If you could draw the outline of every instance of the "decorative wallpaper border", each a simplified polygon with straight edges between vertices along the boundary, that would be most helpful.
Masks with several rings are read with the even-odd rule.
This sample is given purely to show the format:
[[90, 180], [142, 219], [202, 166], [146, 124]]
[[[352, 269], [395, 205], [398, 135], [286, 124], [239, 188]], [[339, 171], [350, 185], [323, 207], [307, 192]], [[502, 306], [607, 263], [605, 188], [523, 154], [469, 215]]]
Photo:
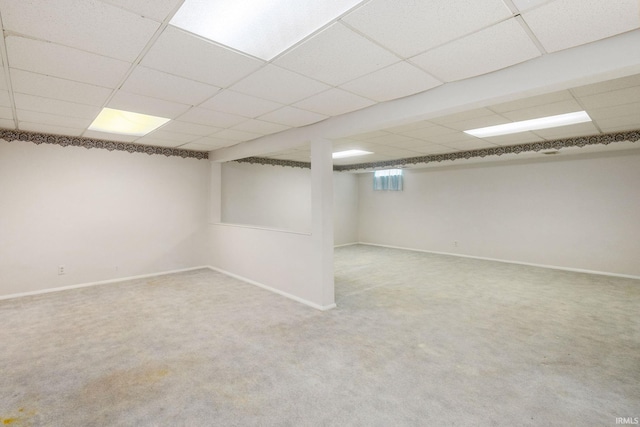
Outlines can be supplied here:
[[[334, 171], [347, 171], [368, 169], [402, 167], [402, 166], [462, 159], [479, 158], [490, 156], [500, 156], [506, 154], [517, 154], [529, 152], [538, 152], [544, 150], [556, 150], [569, 147], [582, 147], [601, 144], [605, 145], [622, 142], [637, 142], [640, 138], [640, 129], [631, 131], [620, 132], [545, 141], [506, 146], [502, 146], [482, 149], [422, 156], [384, 161], [354, 164], [350, 165], [334, 165]], [[243, 162], [255, 164], [308, 168], [312, 167], [310, 163], [254, 157], [235, 160], [238, 162]]]
[[204, 151], [196, 151], [174, 148], [153, 146], [123, 142], [117, 142], [105, 140], [82, 137], [76, 137], [48, 134], [18, 130], [0, 129], [0, 138], [8, 142], [20, 141], [31, 142], [35, 144], [51, 144], [63, 146], [75, 146], [87, 148], [105, 149], [109, 151], [125, 151], [131, 153], [145, 153], [149, 155], [163, 155], [168, 157], [172, 156], [186, 158], [192, 158], [200, 160], [204, 159], [208, 159], [208, 152]]

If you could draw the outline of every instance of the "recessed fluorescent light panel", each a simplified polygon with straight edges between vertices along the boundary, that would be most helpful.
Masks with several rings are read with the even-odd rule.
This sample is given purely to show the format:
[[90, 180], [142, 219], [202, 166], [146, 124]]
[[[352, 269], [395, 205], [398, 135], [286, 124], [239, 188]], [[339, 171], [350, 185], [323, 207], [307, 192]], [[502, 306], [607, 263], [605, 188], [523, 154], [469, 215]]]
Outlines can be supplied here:
[[210, 0], [186, 0], [171, 20], [170, 24], [218, 43], [268, 61], [359, 4], [361, 0]]
[[463, 131], [471, 136], [482, 138], [510, 134], [534, 130], [558, 127], [586, 122], [590, 122], [592, 118], [584, 111], [570, 113], [545, 117], [493, 126]]
[[121, 110], [106, 108], [103, 109], [93, 122], [87, 129], [97, 131], [119, 134], [137, 136], [142, 136], [156, 129], [169, 121], [171, 119], [130, 112]]
[[371, 154], [373, 154], [374, 153], [362, 150], [353, 149], [355, 150], [349, 150], [337, 152], [332, 153], [332, 158], [335, 159], [345, 158], [359, 156]]

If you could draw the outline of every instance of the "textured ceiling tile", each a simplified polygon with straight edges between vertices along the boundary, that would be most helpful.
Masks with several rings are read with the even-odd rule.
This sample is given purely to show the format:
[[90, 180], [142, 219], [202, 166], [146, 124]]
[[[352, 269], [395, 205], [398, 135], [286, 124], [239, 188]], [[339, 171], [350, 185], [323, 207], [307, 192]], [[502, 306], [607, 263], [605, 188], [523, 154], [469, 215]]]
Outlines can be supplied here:
[[628, 88], [581, 97], [579, 99], [580, 103], [588, 109], [595, 108], [603, 108], [618, 105], [628, 104], [640, 102], [640, 86], [637, 86]]
[[183, 1], [179, 0], [101, 0], [105, 2], [122, 8], [138, 14], [145, 17], [161, 22]]
[[221, 148], [220, 146], [215, 146], [197, 143], [189, 143], [182, 145], [178, 148], [196, 151], [210, 151], [214, 149]]
[[583, 110], [582, 106], [574, 100], [568, 100], [560, 102], [537, 106], [519, 110], [502, 113], [502, 115], [513, 121], [520, 121], [544, 117], [575, 112]]
[[183, 142], [174, 141], [170, 140], [155, 138], [150, 135], [145, 136], [135, 140], [135, 144], [139, 144], [156, 146], [165, 147], [169, 147], [174, 148], [184, 144]]
[[444, 146], [449, 147], [455, 150], [459, 150], [463, 151], [470, 150], [474, 150], [486, 148], [496, 147], [496, 145], [490, 142], [484, 140], [476, 139], [477, 140], [454, 141], [444, 142], [440, 143]]
[[493, 111], [499, 113], [520, 110], [532, 107], [541, 106], [546, 104], [559, 102], [567, 100], [573, 100], [574, 98], [568, 90], [556, 92], [547, 94], [539, 95], [499, 104], [493, 105], [489, 108]]
[[92, 85], [29, 72], [16, 69], [12, 69], [11, 74], [12, 84], [14, 92], [40, 96], [43, 97], [82, 104], [102, 106], [112, 92], [110, 89]]
[[0, 107], [0, 119], [8, 120], [12, 120], [13, 118], [13, 111], [11, 108], [7, 107]]
[[166, 131], [163, 127], [148, 134], [143, 138], [150, 138], [162, 140], [169, 141], [182, 144], [193, 141], [199, 138], [199, 136], [190, 134], [181, 133]]
[[508, 123], [511, 121], [497, 114], [491, 115], [472, 118], [453, 123], [449, 123], [445, 126], [456, 130], [461, 131], [479, 128], [491, 126]]
[[268, 122], [260, 120], [251, 119], [234, 126], [230, 129], [244, 131], [257, 134], [266, 135], [275, 133], [283, 131], [290, 128], [290, 126]]
[[231, 88], [235, 91], [265, 99], [284, 104], [290, 104], [328, 89], [331, 87], [317, 81], [273, 65], [268, 65], [237, 83]]
[[583, 123], [553, 128], [537, 130], [534, 133], [546, 139], [556, 139], [572, 137], [591, 135], [599, 134], [600, 133], [591, 121], [586, 123]]
[[431, 155], [449, 153], [453, 151], [450, 147], [448, 147], [433, 143], [425, 143], [425, 145], [417, 146], [412, 147], [411, 150], [418, 152], [424, 155]]
[[110, 108], [150, 115], [167, 118], [175, 118], [189, 109], [190, 105], [181, 104], [177, 103], [135, 94], [120, 90], [113, 97], [109, 102], [107, 106]]
[[13, 32], [98, 54], [130, 62], [134, 61], [159, 27], [159, 23], [96, 0], [0, 0], [4, 29]]
[[334, 116], [361, 109], [374, 104], [375, 102], [357, 95], [335, 88], [329, 90], [310, 97], [293, 105], [299, 108], [329, 116]]
[[408, 1], [386, 0], [373, 0], [343, 18], [345, 22], [401, 56], [407, 58], [510, 17], [512, 13], [501, 0], [424, 0]]
[[0, 91], [0, 106], [3, 107], [11, 107], [11, 100], [9, 94], [9, 92], [5, 90], [1, 90], [3, 91]]
[[227, 113], [239, 115], [244, 117], [253, 118], [272, 111], [282, 107], [283, 105], [279, 103], [258, 98], [229, 90], [224, 90], [212, 98], [200, 105], [200, 107]]
[[91, 106], [83, 104], [79, 104], [24, 94], [16, 93], [14, 97], [17, 109], [52, 114], [62, 115], [92, 120], [100, 113], [100, 108], [96, 106]]
[[589, 109], [588, 113], [592, 119], [596, 120], [601, 119], [612, 119], [617, 117], [632, 116], [640, 116], [640, 101], [635, 103], [625, 104], [621, 105], [617, 105], [609, 107]]
[[138, 66], [135, 69], [123, 84], [122, 89], [128, 92], [160, 99], [191, 105], [197, 105], [209, 98], [220, 90], [218, 87], [195, 81], [179, 77], [149, 68]]
[[182, 31], [174, 27], [168, 26], [142, 60], [141, 65], [145, 66], [186, 78], [224, 88], [261, 67], [264, 62], [216, 45], [198, 37]]
[[207, 126], [211, 126], [221, 128], [228, 128], [247, 120], [247, 118], [231, 114], [195, 107], [178, 118], [182, 121], [191, 122]]
[[246, 141], [254, 139], [259, 137], [262, 135], [233, 129], [225, 129], [211, 136], [214, 138], [223, 140], [240, 141]]
[[21, 110], [16, 110], [19, 122], [40, 123], [46, 125], [60, 126], [77, 129], [86, 129], [94, 119], [86, 119], [74, 117], [64, 116], [49, 113]]
[[523, 29], [516, 19], [510, 19], [470, 35], [411, 58], [413, 62], [443, 81], [450, 82], [484, 74], [514, 65], [539, 56], [540, 52]]
[[634, 74], [634, 75], [602, 82], [579, 87], [571, 89], [571, 91], [576, 97], [580, 97], [592, 95], [636, 86], [640, 86], [640, 74]]
[[0, 57], [0, 90], [7, 90], [6, 77], [2, 61]]
[[431, 122], [437, 124], [445, 125], [449, 123], [461, 122], [467, 120], [474, 119], [487, 116], [495, 115], [495, 113], [488, 108], [480, 108], [453, 114], [431, 119], [427, 123]]
[[537, 135], [532, 132], [520, 132], [520, 133], [505, 135], [484, 138], [482, 139], [501, 146], [527, 143], [543, 141], [543, 138]]
[[387, 131], [394, 133], [403, 133], [423, 128], [430, 127], [434, 126], [434, 122], [425, 120], [421, 120], [416, 122], [404, 124], [405, 125], [396, 126], [384, 129]]
[[88, 138], [92, 138], [112, 141], [125, 142], [133, 142], [141, 137], [138, 136], [126, 135], [110, 133], [90, 130], [87, 130], [81, 135]]
[[440, 135], [444, 135], [458, 132], [456, 130], [446, 127], [437, 125], [434, 126], [416, 129], [407, 132], [403, 132], [403, 135], [409, 136], [413, 138], [420, 139], [429, 139]]
[[84, 129], [59, 126], [49, 124], [26, 122], [21, 122], [19, 126], [20, 130], [43, 133], [70, 136], [80, 136]]
[[631, 115], [606, 119], [597, 120], [597, 124], [603, 132], [614, 132], [626, 130], [640, 130], [640, 114], [634, 114], [636, 115]]
[[162, 128], [162, 130], [173, 132], [191, 134], [199, 136], [207, 136], [219, 131], [223, 128], [192, 123], [184, 121], [172, 120], [166, 124]]
[[340, 87], [368, 98], [381, 102], [407, 96], [427, 90], [442, 84], [441, 82], [418, 68], [406, 62], [402, 61], [383, 69], [349, 82]]
[[116, 88], [129, 68], [130, 64], [126, 62], [109, 58], [59, 45], [20, 37], [8, 36], [6, 40], [8, 55], [11, 59], [11, 68], [19, 69], [52, 76], [110, 88]]
[[13, 119], [7, 119], [0, 117], [0, 126], [1, 128], [10, 129], [15, 129], [15, 121], [14, 123]]
[[588, 43], [638, 28], [640, 27], [640, 17], [639, 2], [635, 0], [557, 0], [522, 14], [525, 21], [548, 52], [553, 52]]
[[197, 140], [189, 144], [194, 144], [206, 146], [210, 149], [214, 149], [219, 148], [226, 147], [237, 144], [238, 141], [213, 137], [204, 137]]
[[316, 79], [331, 85], [339, 85], [346, 82], [384, 67], [398, 61], [396, 56], [339, 23], [335, 23], [322, 31], [276, 60], [275, 64], [285, 68]]
[[404, 142], [414, 140], [414, 139], [408, 136], [399, 134], [388, 134], [388, 135], [367, 139], [368, 143], [380, 144], [387, 145], [392, 144], [394, 145], [399, 142]]
[[283, 108], [261, 116], [260, 119], [288, 126], [296, 127], [303, 126], [318, 122], [327, 118], [327, 116], [312, 112], [292, 107], [283, 107]]

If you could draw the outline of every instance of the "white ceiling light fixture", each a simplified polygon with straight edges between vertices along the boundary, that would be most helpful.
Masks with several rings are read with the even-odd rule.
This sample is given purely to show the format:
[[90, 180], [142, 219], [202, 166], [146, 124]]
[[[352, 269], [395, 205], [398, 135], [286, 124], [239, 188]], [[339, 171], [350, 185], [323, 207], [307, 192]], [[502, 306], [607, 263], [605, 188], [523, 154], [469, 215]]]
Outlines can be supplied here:
[[90, 130], [118, 134], [137, 136], [143, 136], [156, 129], [169, 121], [171, 119], [154, 116], [120, 110], [107, 108], [103, 108], [100, 113], [88, 128]]
[[218, 0], [211, 1], [196, 0], [186, 0], [171, 20], [170, 24], [213, 41], [267, 61], [272, 59], [314, 32], [342, 15], [362, 2], [362, 0], [247, 0], [238, 1]]
[[471, 136], [482, 138], [517, 133], [534, 130], [558, 127], [587, 122], [591, 122], [591, 119], [585, 110], [576, 112], [551, 116], [499, 125], [463, 131]]
[[372, 152], [361, 150], [353, 149], [351, 150], [342, 151], [338, 152], [334, 152], [332, 155], [332, 158], [335, 159], [345, 158], [359, 156], [371, 154], [373, 154]]

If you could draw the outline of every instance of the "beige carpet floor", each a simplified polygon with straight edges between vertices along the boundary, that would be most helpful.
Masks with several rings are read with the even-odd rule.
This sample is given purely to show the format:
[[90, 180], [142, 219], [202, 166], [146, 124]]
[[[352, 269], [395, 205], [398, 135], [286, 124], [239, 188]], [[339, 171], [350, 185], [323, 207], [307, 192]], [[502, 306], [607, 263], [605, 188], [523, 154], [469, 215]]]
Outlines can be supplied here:
[[336, 309], [324, 313], [213, 271], [204, 270], [0, 301], [0, 425], [23, 426], [569, 426], [615, 426], [617, 417], [640, 417], [640, 281], [358, 245], [336, 249]]

